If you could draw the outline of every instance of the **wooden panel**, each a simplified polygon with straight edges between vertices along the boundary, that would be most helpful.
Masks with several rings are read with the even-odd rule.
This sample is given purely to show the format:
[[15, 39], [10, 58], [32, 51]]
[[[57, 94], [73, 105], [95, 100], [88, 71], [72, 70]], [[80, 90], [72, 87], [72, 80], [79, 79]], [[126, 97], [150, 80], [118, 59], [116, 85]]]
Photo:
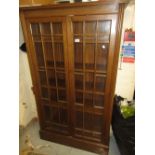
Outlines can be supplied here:
[[54, 3], [54, 0], [19, 0], [19, 2], [20, 6], [25, 5], [31, 5], [34, 4], [32, 5], [37, 4], [50, 4]]
[[[41, 17], [54, 16], [58, 16], [75, 15], [98, 14], [98, 15], [101, 14], [114, 13], [118, 13], [118, 9], [119, 7], [117, 3], [113, 4], [108, 4], [104, 5], [103, 6], [104, 2], [100, 2], [94, 3], [96, 2], [93, 2], [89, 3], [79, 3], [69, 4], [53, 5], [45, 6], [21, 7], [20, 10], [22, 11], [26, 10], [25, 13], [26, 18], [29, 17], [29, 18], [36, 17]], [[44, 10], [44, 13], [41, 12]], [[82, 5], [82, 7], [79, 6]], [[30, 11], [27, 11], [28, 10]]]
[[19, 4], [20, 6], [23, 5], [31, 5], [32, 4], [32, 0], [19, 0]]

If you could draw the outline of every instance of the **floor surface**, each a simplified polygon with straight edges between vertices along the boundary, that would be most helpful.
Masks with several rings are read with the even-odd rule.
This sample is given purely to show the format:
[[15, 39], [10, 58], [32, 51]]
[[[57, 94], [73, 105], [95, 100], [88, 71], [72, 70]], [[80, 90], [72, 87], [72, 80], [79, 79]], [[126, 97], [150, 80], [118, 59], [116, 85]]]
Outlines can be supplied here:
[[[27, 148], [27, 146], [25, 142], [26, 138], [26, 137], [28, 134], [33, 145], [34, 147], [35, 145], [35, 150], [40, 153], [47, 155], [96, 155], [98, 154], [94, 153], [71, 147], [55, 143], [47, 141], [40, 139], [39, 134], [39, 125], [37, 121], [35, 121], [28, 125], [28, 127], [20, 132], [20, 147], [19, 145], [20, 151], [26, 148]], [[120, 155], [117, 145], [115, 141], [115, 139], [111, 131], [110, 136], [110, 144], [109, 155]], [[41, 149], [38, 149], [39, 148]]]

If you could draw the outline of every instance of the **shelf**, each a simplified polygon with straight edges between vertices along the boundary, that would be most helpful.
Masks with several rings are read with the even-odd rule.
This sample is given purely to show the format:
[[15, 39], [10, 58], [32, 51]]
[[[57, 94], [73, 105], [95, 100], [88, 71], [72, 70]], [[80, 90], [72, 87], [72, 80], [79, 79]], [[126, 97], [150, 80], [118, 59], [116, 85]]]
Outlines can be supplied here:
[[[94, 73], [95, 71], [95, 70], [91, 69], [85, 69], [85, 72], [84, 71], [83, 69], [74, 69], [74, 73], [77, 74], [83, 74], [86, 72], [90, 72]], [[106, 76], [107, 72], [106, 71], [96, 70], [96, 73], [97, 74], [106, 74], [103, 76]]]
[[96, 107], [98, 106], [92, 107], [88, 106], [84, 106], [81, 104], [79, 104], [75, 103], [74, 107], [76, 111], [85, 112], [83, 113], [88, 113], [96, 115], [103, 115], [104, 111], [104, 108], [102, 107]]
[[53, 86], [41, 85], [41, 87], [46, 88], [55, 89], [59, 88], [58, 89], [62, 90], [66, 90], [66, 88], [64, 87], [59, 87]]
[[42, 105], [50, 106], [51, 107], [62, 108], [67, 110], [69, 108], [67, 107], [68, 105], [67, 106], [68, 102], [57, 100], [59, 101], [49, 101], [49, 103], [42, 102]]
[[[56, 70], [56, 72], [61, 72], [65, 73], [65, 70], [64, 72], [65, 68], [63, 67], [55, 67], [57, 68], [53, 67], [48, 67], [47, 65], [46, 69], [49, 70]], [[38, 71], [45, 71], [45, 67], [44, 66], [40, 66], [42, 67], [39, 67]]]
[[84, 93], [90, 94], [94, 95], [92, 94], [101, 95], [105, 95], [104, 92], [100, 92], [92, 91], [84, 90], [86, 91], [83, 90], [77, 89], [74, 91]]
[[65, 72], [65, 68], [61, 67], [45, 67], [49, 70], [56, 70], [56, 72], [66, 73]]
[[[42, 35], [33, 35], [33, 38], [34, 42], [39, 41], [41, 42], [42, 40], [45, 41], [51, 41], [52, 43], [52, 39], [53, 37], [54, 41], [58, 39], [63, 40], [63, 35], [61, 34], [52, 34], [54, 35], [49, 34], [46, 34]], [[42, 38], [42, 39], [41, 40], [41, 38]]]
[[74, 45], [78, 44], [82, 43], [81, 44], [85, 43], [86, 44], [109, 44], [110, 42], [109, 35], [99, 35], [95, 36], [97, 35], [87, 34], [83, 36], [83, 35], [76, 34], [78, 35], [74, 35], [74, 40], [73, 41]]
[[[96, 42], [95, 38], [94, 41], [89, 41], [85, 40], [84, 42], [80, 40], [79, 42], [75, 42], [74, 40], [74, 44], [84, 44], [82, 43], [89, 44], [109, 44], [111, 42], [108, 40], [97, 40], [97, 42]], [[78, 39], [78, 38], [77, 37], [77, 39]]]
[[45, 37], [48, 36], [46, 37], [57, 36], [63, 36], [63, 34], [34, 34], [31, 36], [36, 37]]
[[86, 34], [80, 33], [75, 33], [72, 35], [77, 36], [83, 36], [88, 37], [86, 36], [93, 37], [97, 37], [95, 36], [99, 37], [104, 36], [109, 36], [109, 33], [104, 33], [100, 32], [102, 33], [84, 33]]
[[69, 102], [63, 102], [49, 101], [49, 99], [47, 104], [47, 100], [42, 100], [41, 102], [42, 106], [48, 106], [52, 108], [53, 107], [58, 108], [62, 108], [68, 110], [68, 108], [67, 105], [68, 107], [67, 103]]
[[[97, 73], [101, 73], [105, 74], [107, 71], [106, 72], [107, 68], [106, 70], [105, 65], [97, 64], [96, 65], [96, 71]], [[87, 64], [87, 67], [90, 67], [88, 68], [85, 67], [85, 72], [95, 72], [94, 64]], [[79, 69], [80, 68], [76, 69], [78, 68], [74, 68], [74, 72], [84, 72], [83, 68]], [[80, 65], [80, 64], [77, 66], [83, 66], [83, 64]], [[86, 64], [85, 65], [86, 67]], [[91, 69], [90, 70], [90, 68], [91, 68]], [[93, 69], [92, 70], [92, 68], [93, 68]]]
[[58, 41], [46, 40], [40, 41], [42, 40], [34, 40], [34, 43], [51, 43], [52, 45], [52, 41], [54, 43], [61, 43], [62, 45], [63, 41]]

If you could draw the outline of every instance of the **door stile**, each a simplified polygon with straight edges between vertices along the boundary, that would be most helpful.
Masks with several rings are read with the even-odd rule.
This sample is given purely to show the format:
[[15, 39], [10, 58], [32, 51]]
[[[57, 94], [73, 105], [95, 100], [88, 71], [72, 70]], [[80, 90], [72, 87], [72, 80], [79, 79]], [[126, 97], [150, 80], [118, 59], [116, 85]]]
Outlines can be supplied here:
[[70, 124], [69, 122], [70, 128], [70, 132], [73, 137], [74, 135], [75, 118], [74, 118], [75, 116], [74, 111], [75, 113], [74, 104], [75, 100], [74, 91], [75, 87], [74, 89], [74, 63], [73, 59], [74, 61], [73, 48], [73, 42], [72, 44], [73, 38], [73, 30], [71, 21], [71, 17], [70, 16], [66, 16], [66, 29], [67, 39], [68, 37], [67, 42], [67, 52], [68, 60], [67, 58], [68, 62], [68, 74], [69, 90], [69, 95], [70, 93], [69, 98], [70, 98], [69, 102], [70, 116], [70, 118], [69, 116], [70, 120]]

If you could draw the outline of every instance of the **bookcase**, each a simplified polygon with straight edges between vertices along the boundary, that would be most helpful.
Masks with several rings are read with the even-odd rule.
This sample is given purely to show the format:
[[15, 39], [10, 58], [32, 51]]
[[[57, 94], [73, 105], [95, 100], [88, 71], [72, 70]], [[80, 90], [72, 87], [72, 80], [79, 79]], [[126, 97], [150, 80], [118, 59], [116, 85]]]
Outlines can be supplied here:
[[28, 51], [27, 50], [33, 83], [33, 90], [36, 98], [40, 127], [40, 134], [41, 138], [47, 140], [95, 152], [100, 154], [107, 155], [109, 148], [109, 134], [111, 118], [113, 99], [115, 87], [117, 68], [122, 23], [123, 19], [123, 14], [126, 3], [125, 1], [108, 1], [66, 4], [59, 4], [36, 6], [20, 6], [20, 15], [25, 39]]

